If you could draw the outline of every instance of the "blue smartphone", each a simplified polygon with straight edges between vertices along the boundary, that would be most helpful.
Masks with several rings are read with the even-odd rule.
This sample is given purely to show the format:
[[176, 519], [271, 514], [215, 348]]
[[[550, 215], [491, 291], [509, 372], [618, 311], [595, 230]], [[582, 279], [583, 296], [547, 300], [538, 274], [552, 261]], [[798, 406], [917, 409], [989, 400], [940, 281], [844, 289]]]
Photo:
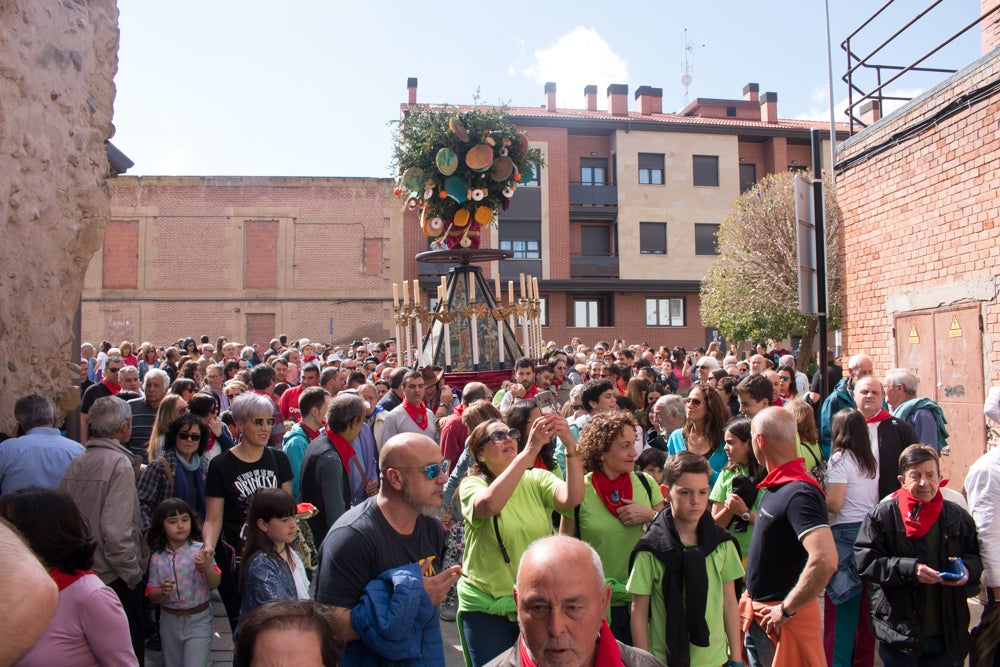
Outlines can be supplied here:
[[966, 576], [967, 573], [964, 564], [960, 558], [956, 558], [949, 562], [949, 570], [940, 572], [941, 579], [948, 581], [956, 581], [961, 579]]

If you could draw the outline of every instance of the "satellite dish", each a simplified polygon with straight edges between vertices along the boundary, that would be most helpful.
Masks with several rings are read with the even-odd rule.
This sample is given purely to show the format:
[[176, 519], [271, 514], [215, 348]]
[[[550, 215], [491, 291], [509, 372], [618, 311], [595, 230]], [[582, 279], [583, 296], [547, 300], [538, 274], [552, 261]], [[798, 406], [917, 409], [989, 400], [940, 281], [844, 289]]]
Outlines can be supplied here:
[[681, 82], [683, 86], [690, 86], [693, 80], [692, 76], [686, 73], [681, 76]]

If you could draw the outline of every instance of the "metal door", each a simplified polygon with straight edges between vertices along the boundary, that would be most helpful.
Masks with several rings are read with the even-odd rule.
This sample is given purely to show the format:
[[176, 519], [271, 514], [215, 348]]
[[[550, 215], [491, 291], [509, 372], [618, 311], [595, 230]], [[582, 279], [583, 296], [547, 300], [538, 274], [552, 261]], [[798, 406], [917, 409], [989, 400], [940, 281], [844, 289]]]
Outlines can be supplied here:
[[896, 316], [896, 366], [912, 370], [920, 380], [918, 395], [932, 398], [941, 406], [948, 422], [950, 455], [942, 458], [942, 476], [951, 480], [948, 486], [960, 491], [969, 466], [985, 452], [986, 440], [985, 420], [982, 413], [984, 398], [983, 357], [980, 307], [976, 305]]

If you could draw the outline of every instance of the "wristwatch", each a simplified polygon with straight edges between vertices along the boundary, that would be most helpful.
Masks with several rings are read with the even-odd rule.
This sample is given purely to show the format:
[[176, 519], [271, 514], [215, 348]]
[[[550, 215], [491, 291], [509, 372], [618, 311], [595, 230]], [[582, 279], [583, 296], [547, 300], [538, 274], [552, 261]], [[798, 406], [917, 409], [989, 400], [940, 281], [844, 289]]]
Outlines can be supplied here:
[[787, 619], [794, 617], [797, 612], [793, 613], [788, 612], [785, 607], [784, 602], [780, 603], [780, 611], [782, 616]]
[[740, 517], [743, 520], [749, 523], [751, 519], [751, 513], [749, 509], [748, 510], [741, 514]]

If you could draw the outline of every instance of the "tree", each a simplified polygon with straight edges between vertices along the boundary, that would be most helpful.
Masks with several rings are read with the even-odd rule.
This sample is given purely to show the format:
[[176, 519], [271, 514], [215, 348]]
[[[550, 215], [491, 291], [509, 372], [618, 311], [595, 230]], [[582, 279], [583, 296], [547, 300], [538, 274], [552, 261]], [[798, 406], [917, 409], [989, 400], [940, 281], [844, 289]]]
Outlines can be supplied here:
[[[792, 335], [801, 335], [800, 352], [808, 358], [816, 334], [817, 317], [801, 315], [798, 309], [798, 269], [793, 174], [786, 172], [767, 176], [736, 200], [733, 211], [720, 225], [717, 240], [720, 256], [701, 284], [701, 318], [706, 325], [717, 327], [721, 335], [730, 340], [779, 340]], [[841, 294], [839, 277], [838, 240], [841, 217], [832, 186], [826, 182], [824, 189], [825, 228], [827, 261], [828, 323], [831, 329], [839, 326]]]

